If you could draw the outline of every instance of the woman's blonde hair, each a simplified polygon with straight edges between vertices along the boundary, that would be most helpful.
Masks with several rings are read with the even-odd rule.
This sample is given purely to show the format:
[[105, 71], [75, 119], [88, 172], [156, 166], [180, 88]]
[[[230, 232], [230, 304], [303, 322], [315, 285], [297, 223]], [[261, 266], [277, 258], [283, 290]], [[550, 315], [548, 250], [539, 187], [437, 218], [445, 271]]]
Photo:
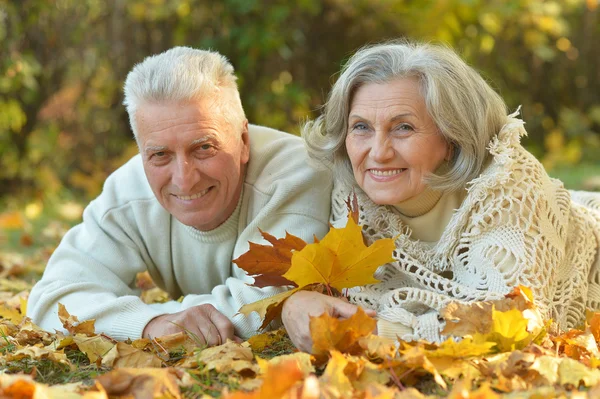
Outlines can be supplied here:
[[351, 57], [342, 69], [340, 76], [331, 89], [322, 115], [315, 120], [305, 124], [302, 131], [311, 158], [333, 166], [334, 176], [348, 184], [356, 184], [345, 145], [350, 105], [358, 88], [367, 83], [385, 83], [399, 78], [416, 77], [420, 83], [421, 91], [428, 111], [441, 133], [453, 148], [452, 160], [444, 174], [426, 176], [426, 183], [434, 189], [451, 191], [464, 188], [466, 184], [481, 173], [488, 154], [487, 146], [491, 138], [498, 133], [507, 120], [507, 109], [503, 100], [474, 69], [469, 66], [450, 48], [440, 45], [396, 41], [363, 47]]

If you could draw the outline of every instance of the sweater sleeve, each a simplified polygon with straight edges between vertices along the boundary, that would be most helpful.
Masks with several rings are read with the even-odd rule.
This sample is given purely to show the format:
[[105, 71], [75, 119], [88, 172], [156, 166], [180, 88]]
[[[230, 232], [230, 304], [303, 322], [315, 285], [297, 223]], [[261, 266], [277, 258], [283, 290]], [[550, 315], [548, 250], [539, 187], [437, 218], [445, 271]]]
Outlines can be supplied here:
[[[63, 303], [69, 312], [82, 320], [95, 319], [96, 331], [108, 333], [116, 339], [138, 338], [147, 322], [163, 312], [143, 303], [139, 297], [140, 290], [135, 287], [136, 274], [146, 270], [152, 262], [147, 253], [139, 250], [145, 246], [136, 234], [126, 225], [120, 224], [103, 214], [101, 201], [96, 200], [85, 209], [83, 222], [69, 230], [51, 257], [42, 278], [32, 289], [27, 312], [34, 322], [46, 330], [63, 330], [57, 315], [57, 303]], [[161, 225], [169, 222], [159, 218], [155, 223]]]

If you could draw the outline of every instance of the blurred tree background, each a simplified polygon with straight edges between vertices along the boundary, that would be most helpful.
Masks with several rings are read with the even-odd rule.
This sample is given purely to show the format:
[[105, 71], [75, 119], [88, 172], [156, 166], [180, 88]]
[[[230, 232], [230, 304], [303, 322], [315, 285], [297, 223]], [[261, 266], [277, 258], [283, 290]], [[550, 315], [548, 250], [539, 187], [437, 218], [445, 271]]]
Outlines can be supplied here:
[[85, 202], [97, 195], [106, 176], [137, 151], [122, 102], [122, 85], [128, 71], [145, 57], [177, 45], [215, 49], [228, 57], [236, 69], [244, 107], [250, 121], [295, 133], [304, 119], [316, 116], [344, 60], [362, 45], [399, 37], [446, 42], [456, 49], [493, 84], [513, 110], [520, 106], [530, 136], [523, 142], [545, 165], [551, 173], [565, 178], [572, 187], [580, 187], [581, 180], [569, 180], [572, 170], [578, 176], [600, 174], [600, 29], [598, 0], [442, 0], [437, 1], [383, 0], [21, 0], [0, 0], [0, 203], [10, 203], [10, 198], [24, 198], [39, 203], [65, 196]]

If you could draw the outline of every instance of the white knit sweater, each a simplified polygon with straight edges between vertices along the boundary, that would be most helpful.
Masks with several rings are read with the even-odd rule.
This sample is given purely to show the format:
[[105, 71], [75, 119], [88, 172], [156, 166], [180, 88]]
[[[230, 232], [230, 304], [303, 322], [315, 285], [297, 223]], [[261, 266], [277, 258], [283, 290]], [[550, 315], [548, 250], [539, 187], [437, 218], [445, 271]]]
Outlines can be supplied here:
[[[583, 320], [586, 308], [600, 309], [600, 258], [598, 251], [600, 240], [600, 193], [568, 192], [559, 180], [550, 178], [538, 160], [520, 145], [520, 136], [526, 134], [521, 120], [511, 118], [489, 145], [492, 160], [479, 177], [469, 183], [466, 196], [459, 208], [455, 210], [437, 243], [425, 243], [411, 238], [411, 229], [391, 207], [375, 205], [360, 189], [354, 187], [360, 206], [360, 219], [366, 239], [369, 243], [379, 238], [396, 237], [395, 262], [380, 267], [375, 275], [382, 283], [362, 287], [351, 294], [351, 302], [376, 310], [388, 332], [390, 323], [397, 323], [396, 333], [405, 340], [422, 339], [438, 342], [445, 338], [439, 334], [445, 324], [438, 312], [451, 301], [475, 301], [499, 299], [518, 284], [530, 287], [543, 316], [552, 318], [562, 329], [572, 327]], [[335, 224], [348, 216], [345, 201], [353, 188], [335, 186], [333, 194], [332, 217]]]
[[[241, 198], [233, 215], [215, 230], [203, 232], [184, 225], [174, 218], [159, 204], [151, 190], [144, 173], [140, 156], [136, 156], [107, 179], [102, 194], [85, 209], [83, 222], [68, 232], [52, 256], [41, 280], [32, 288], [27, 314], [45, 330], [62, 329], [57, 314], [57, 303], [62, 302], [69, 312], [81, 320], [96, 319], [96, 331], [105, 333], [117, 339], [139, 338], [147, 322], [161, 314], [174, 313], [199, 304], [211, 304], [233, 321], [238, 336], [248, 337], [256, 333], [262, 321], [255, 313], [247, 317], [237, 313], [241, 306], [264, 298], [282, 290], [274, 288], [258, 289], [245, 284], [252, 281], [243, 270], [232, 264], [232, 260], [248, 250], [248, 241], [266, 244], [260, 235], [259, 228], [279, 237], [284, 236], [286, 231], [312, 242], [313, 234], [321, 238], [328, 230], [332, 184], [330, 173], [315, 171], [308, 166], [306, 153], [301, 138], [263, 127], [249, 126], [250, 157]], [[183, 296], [182, 302], [172, 301], [162, 304], [145, 305], [139, 298], [140, 290], [135, 287], [136, 274], [148, 270], [156, 284], [176, 299]]]

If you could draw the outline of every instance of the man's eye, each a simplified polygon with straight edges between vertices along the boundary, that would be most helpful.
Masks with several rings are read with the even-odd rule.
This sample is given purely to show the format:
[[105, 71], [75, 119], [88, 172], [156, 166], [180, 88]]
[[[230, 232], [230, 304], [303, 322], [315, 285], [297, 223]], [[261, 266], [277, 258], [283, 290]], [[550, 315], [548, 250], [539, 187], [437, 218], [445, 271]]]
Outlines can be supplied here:
[[166, 154], [166, 152], [162, 151], [161, 151], [154, 153], [153, 156], [156, 157], [161, 158], [159, 157], [164, 157]]
[[203, 150], [209, 150], [213, 147], [209, 144], [204, 144], [199, 147]]

